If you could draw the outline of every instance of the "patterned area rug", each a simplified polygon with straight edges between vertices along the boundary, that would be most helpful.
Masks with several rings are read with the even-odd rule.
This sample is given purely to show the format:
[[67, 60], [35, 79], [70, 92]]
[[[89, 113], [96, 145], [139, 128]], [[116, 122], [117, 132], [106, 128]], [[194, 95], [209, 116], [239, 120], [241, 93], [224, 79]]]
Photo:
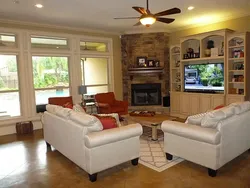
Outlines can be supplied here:
[[164, 151], [164, 143], [163, 138], [164, 140], [164, 135], [162, 131], [158, 129], [158, 141], [152, 141], [151, 138], [151, 128], [145, 127], [143, 127], [143, 134], [140, 139], [140, 156], [139, 163], [152, 169], [156, 171], [161, 172], [183, 161], [183, 159], [178, 157], [173, 157], [173, 160], [169, 161], [166, 158]]

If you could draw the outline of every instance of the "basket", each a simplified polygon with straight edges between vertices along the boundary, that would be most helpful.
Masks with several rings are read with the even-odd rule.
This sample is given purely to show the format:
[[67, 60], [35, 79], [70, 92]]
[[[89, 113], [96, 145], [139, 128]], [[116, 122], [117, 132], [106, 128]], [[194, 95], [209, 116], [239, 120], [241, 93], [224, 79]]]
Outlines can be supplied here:
[[33, 123], [30, 121], [26, 122], [20, 122], [16, 123], [16, 132], [18, 135], [23, 134], [28, 134], [33, 133]]

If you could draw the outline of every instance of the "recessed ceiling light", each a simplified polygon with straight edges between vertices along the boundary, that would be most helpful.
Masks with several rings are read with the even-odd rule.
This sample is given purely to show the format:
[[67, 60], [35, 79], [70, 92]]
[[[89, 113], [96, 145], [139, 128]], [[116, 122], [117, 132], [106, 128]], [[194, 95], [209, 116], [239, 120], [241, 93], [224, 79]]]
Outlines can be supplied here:
[[39, 8], [43, 8], [43, 5], [41, 4], [35, 4], [35, 7]]
[[190, 7], [189, 5], [188, 10], [192, 10], [196, 7], [191, 6]]
[[19, 4], [19, 0], [13, 0], [14, 4]]

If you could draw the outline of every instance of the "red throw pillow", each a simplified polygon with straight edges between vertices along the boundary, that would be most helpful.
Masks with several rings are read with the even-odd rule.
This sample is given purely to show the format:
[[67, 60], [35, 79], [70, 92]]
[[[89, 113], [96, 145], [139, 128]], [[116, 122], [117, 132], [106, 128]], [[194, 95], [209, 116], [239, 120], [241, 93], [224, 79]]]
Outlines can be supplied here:
[[216, 107], [213, 109], [216, 110], [224, 107], [224, 105], [220, 105]]
[[110, 116], [103, 116], [93, 115], [98, 118], [102, 124], [103, 128], [103, 130], [108, 129], [110, 129], [118, 127], [116, 121], [116, 119], [114, 117]]
[[68, 102], [62, 106], [65, 108], [68, 108], [73, 109], [73, 104], [72, 104], [69, 102]]

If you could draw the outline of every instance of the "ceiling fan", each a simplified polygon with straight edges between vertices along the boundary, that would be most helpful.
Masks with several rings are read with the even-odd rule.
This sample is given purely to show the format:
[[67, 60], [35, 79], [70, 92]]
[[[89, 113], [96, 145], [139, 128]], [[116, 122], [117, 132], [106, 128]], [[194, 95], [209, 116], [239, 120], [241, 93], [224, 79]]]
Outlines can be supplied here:
[[181, 13], [181, 10], [178, 8], [174, 8], [167, 10], [154, 14], [151, 13], [149, 9], [149, 7], [148, 0], [146, 0], [146, 4], [147, 8], [146, 9], [142, 7], [136, 7], [138, 6], [132, 7], [132, 8], [141, 14], [143, 14], [139, 17], [127, 17], [113, 18], [116, 19], [139, 19], [139, 22], [134, 25], [135, 26], [144, 25], [148, 27], [157, 21], [162, 22], [167, 24], [171, 23], [176, 19], [171, 18], [167, 18], [161, 17], [159, 16], [164, 16], [168, 15]]

